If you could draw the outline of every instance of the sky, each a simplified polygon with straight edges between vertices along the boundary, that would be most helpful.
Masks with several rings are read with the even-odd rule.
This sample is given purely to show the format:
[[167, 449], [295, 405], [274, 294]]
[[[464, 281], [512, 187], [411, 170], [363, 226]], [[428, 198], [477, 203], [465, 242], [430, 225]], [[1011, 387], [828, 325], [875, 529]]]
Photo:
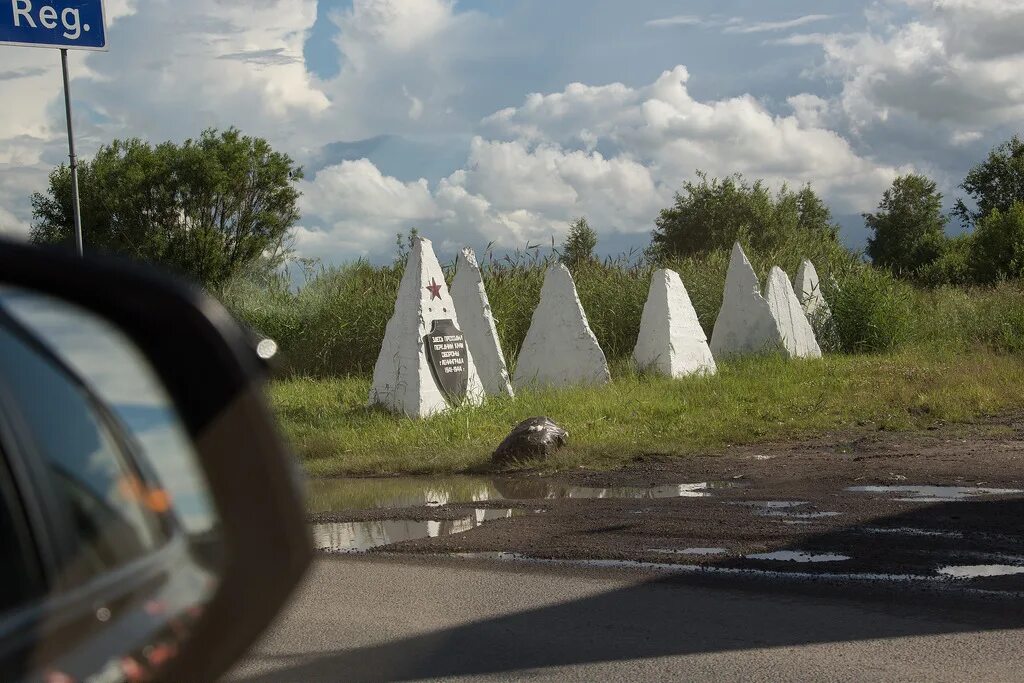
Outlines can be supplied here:
[[[883, 191], [899, 173], [922, 172], [934, 178], [951, 206], [966, 170], [1012, 134], [1024, 131], [1024, 4], [1017, 0], [630, 0], [157, 0], [107, 0], [109, 53], [71, 53], [71, 75], [79, 154], [85, 158], [114, 137], [181, 141], [211, 127], [237, 126], [245, 133], [264, 137], [306, 169], [294, 246], [298, 254], [335, 264], [361, 257], [390, 261], [396, 234], [416, 226], [443, 257], [463, 247], [506, 249], [561, 241], [572, 219], [583, 215], [598, 232], [602, 253], [618, 253], [647, 244], [654, 219], [698, 168], [716, 177], [737, 171], [775, 186], [811, 182], [832, 208], [848, 245], [861, 247], [866, 236], [860, 214], [875, 209]], [[46, 189], [48, 172], [67, 155], [58, 52], [0, 45], [0, 231], [25, 236], [31, 223], [30, 193]]]

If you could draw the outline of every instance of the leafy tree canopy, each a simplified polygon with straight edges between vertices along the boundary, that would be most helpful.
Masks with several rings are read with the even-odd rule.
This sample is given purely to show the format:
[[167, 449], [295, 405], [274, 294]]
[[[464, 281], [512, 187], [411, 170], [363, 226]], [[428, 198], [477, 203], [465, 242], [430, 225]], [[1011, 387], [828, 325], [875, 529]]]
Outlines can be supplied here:
[[965, 225], [977, 225], [980, 220], [996, 209], [1006, 214], [1015, 202], [1024, 202], [1024, 140], [1016, 136], [992, 149], [985, 161], [972, 167], [960, 187], [970, 196], [976, 206], [976, 210], [970, 210], [962, 199], [957, 200], [954, 212]]
[[948, 219], [942, 212], [942, 195], [938, 192], [934, 181], [920, 174], [909, 174], [896, 178], [889, 189], [885, 191], [875, 213], [864, 214], [865, 223], [872, 234], [868, 239], [867, 253], [875, 264], [897, 273], [913, 274], [926, 265], [936, 260], [942, 254], [946, 239], [944, 230]]
[[976, 280], [980, 282], [992, 282], [999, 279], [1010, 278], [1021, 278], [1024, 274], [1024, 200], [1013, 203], [1007, 211], [994, 208], [978, 222], [973, 238], [972, 267]]
[[758, 251], [769, 251], [798, 234], [803, 234], [832, 242], [838, 242], [838, 227], [832, 222], [830, 210], [808, 184], [795, 192], [784, 185], [774, 196], [761, 179], [749, 184], [741, 174], [709, 179], [706, 173], [698, 171], [696, 182], [688, 181], [676, 195], [674, 205], [661, 211], [652, 234], [651, 255], [657, 258], [694, 255], [729, 248], [738, 240]]
[[[236, 128], [225, 131], [207, 130], [196, 140], [188, 140], [180, 145], [168, 142], [153, 146], [136, 138], [116, 141], [100, 148], [93, 159], [79, 164], [84, 248], [117, 253], [168, 268], [209, 288], [216, 288], [236, 274], [254, 267], [275, 268], [287, 256], [289, 232], [299, 218], [297, 182], [304, 176], [288, 155], [274, 151], [265, 139], [243, 136]], [[69, 167], [62, 165], [51, 172], [48, 191], [32, 195], [34, 219], [30, 238], [37, 243], [70, 243], [73, 232]]]
[[598, 235], [589, 225], [585, 217], [580, 217], [571, 223], [567, 236], [561, 247], [561, 253], [560, 260], [567, 265], [572, 265], [595, 260], [594, 251], [598, 242]]

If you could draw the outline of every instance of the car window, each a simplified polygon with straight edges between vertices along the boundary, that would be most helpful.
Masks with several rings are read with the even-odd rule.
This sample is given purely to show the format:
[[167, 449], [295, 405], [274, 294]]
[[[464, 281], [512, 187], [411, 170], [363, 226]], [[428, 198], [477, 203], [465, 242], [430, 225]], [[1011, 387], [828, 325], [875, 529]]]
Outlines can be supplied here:
[[100, 573], [136, 559], [162, 544], [166, 538], [159, 507], [114, 433], [111, 420], [100, 411], [95, 401], [70, 372], [61, 366], [50, 356], [7, 328], [0, 326], [0, 378], [8, 398], [8, 409], [15, 411], [44, 465], [58, 507], [65, 510], [74, 531], [74, 551], [68, 561], [74, 565], [60, 568], [77, 576]]

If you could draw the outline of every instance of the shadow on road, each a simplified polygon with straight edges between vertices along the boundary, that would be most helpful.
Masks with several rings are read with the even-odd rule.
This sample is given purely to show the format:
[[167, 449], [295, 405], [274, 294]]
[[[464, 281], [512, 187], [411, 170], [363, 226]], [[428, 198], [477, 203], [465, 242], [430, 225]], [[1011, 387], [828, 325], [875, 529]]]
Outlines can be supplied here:
[[[1024, 604], [1015, 596], [981, 598], [954, 591], [907, 590], [897, 585], [865, 586], [822, 579], [807, 583], [680, 575], [637, 584], [580, 599], [485, 619], [380, 645], [291, 656], [260, 655], [282, 669], [238, 679], [252, 682], [337, 680], [372, 681], [504, 673], [575, 664], [813, 644], [986, 631], [1024, 626]], [[963, 532], [973, 552], [988, 547], [982, 535], [998, 527], [1003, 535], [994, 543], [1000, 551], [1016, 546], [1024, 525], [1024, 500], [940, 504], [895, 516], [873, 520], [872, 526], [896, 529], [940, 524]], [[957, 544], [946, 537], [915, 537], [906, 550], [908, 554], [955, 551]], [[842, 549], [849, 540], [846, 530], [804, 538], [799, 547]], [[525, 570], [522, 566], [507, 562], [496, 570], [511, 575]], [[437, 610], [445, 610], [445, 596], [437, 596]]]

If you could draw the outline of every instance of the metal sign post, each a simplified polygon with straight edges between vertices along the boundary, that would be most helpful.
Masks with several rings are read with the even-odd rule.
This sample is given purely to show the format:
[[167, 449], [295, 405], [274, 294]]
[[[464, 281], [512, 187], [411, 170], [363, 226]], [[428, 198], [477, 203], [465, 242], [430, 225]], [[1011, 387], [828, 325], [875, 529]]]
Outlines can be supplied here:
[[78, 164], [75, 150], [68, 67], [67, 49], [61, 49], [61, 57], [69, 150], [74, 232], [75, 247], [78, 257], [83, 257], [83, 244], [78, 182]]
[[104, 0], [0, 0], [0, 45], [60, 48], [69, 150], [74, 238], [76, 251], [80, 257], [83, 253], [83, 241], [78, 182], [78, 163], [75, 151], [67, 53], [69, 49], [107, 51]]

